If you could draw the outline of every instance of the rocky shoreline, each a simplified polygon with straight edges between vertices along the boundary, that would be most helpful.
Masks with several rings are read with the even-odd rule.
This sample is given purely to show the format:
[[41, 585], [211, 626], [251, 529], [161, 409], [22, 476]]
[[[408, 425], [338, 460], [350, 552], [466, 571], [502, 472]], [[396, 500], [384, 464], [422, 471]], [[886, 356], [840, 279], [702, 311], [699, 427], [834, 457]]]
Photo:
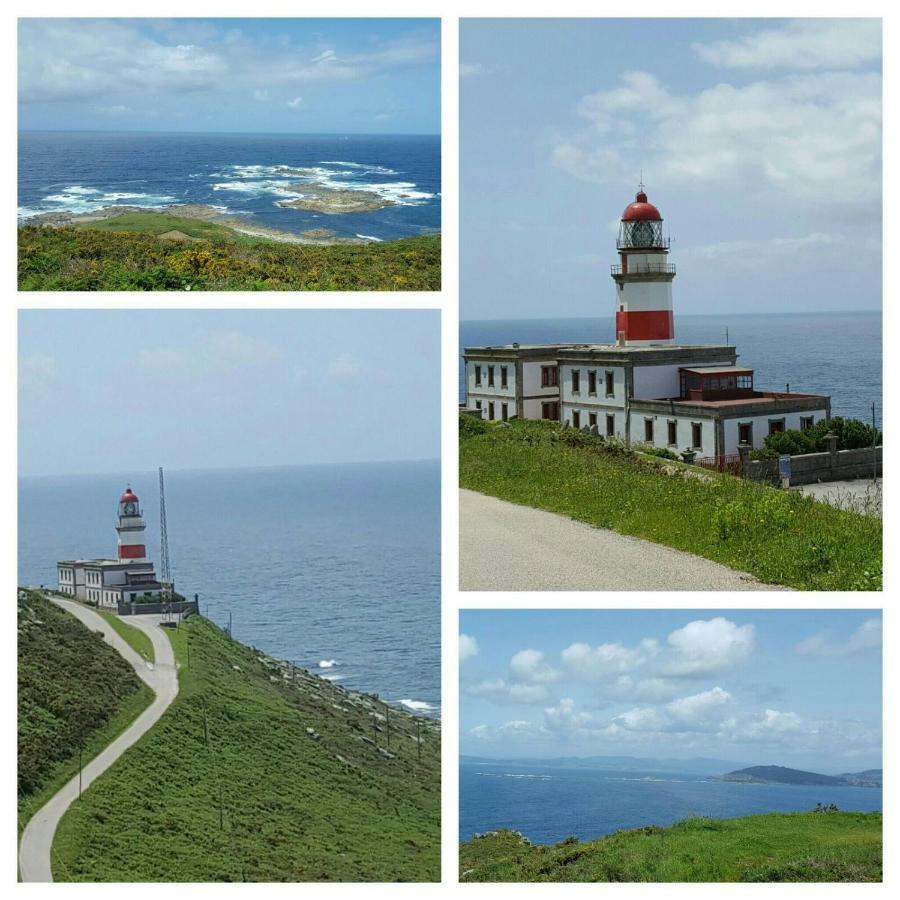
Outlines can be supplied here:
[[[327, 244], [369, 244], [370, 240], [355, 237], [351, 238], [337, 236], [335, 232], [326, 228], [316, 228], [297, 233], [281, 231], [233, 215], [229, 215], [212, 206], [201, 204], [185, 204], [165, 207], [144, 207], [116, 205], [87, 213], [75, 213], [67, 211], [49, 212], [31, 218], [25, 224], [31, 226], [52, 227], [83, 226], [90, 223], [112, 219], [128, 214], [142, 214], [153, 213], [157, 215], [208, 221], [221, 225], [239, 233], [285, 243], [322, 245]], [[180, 233], [174, 228], [172, 233], [167, 233], [172, 239]], [[183, 239], [192, 240], [187, 234]]]

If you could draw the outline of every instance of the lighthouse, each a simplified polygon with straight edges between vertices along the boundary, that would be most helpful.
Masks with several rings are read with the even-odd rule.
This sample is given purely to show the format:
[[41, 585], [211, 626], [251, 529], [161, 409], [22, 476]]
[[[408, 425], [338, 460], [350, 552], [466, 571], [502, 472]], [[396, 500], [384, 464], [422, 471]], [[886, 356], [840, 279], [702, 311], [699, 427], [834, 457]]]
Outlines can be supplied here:
[[120, 497], [118, 508], [118, 521], [116, 527], [118, 538], [118, 557], [120, 561], [126, 560], [134, 562], [146, 562], [147, 558], [144, 535], [145, 525], [140, 507], [139, 499], [129, 486]]
[[669, 240], [663, 236], [663, 220], [658, 208], [649, 202], [642, 183], [633, 203], [627, 206], [622, 215], [616, 244], [620, 262], [610, 268], [616, 287], [616, 337], [619, 344], [634, 346], [671, 343], [674, 338], [672, 295], [672, 283], [675, 276], [675, 267], [668, 262]]

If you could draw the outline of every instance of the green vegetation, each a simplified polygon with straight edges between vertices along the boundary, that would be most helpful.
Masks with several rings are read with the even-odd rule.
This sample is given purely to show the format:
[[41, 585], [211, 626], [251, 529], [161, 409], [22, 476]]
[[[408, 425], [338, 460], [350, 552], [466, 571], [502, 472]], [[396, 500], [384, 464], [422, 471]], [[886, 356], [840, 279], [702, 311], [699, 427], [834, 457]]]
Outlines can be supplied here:
[[374, 697], [353, 693], [236, 642], [203, 617], [192, 616], [170, 633], [180, 665], [178, 697], [156, 726], [93, 785], [63, 819], [55, 843], [55, 877], [75, 881], [319, 881], [437, 880], [440, 873], [440, 725], [388, 707]]
[[863, 785], [880, 787], [882, 783], [882, 770], [867, 770], [866, 772], [848, 773], [838, 776], [831, 776], [774, 765], [763, 765], [740, 769], [721, 776], [720, 780], [725, 781], [749, 783], [766, 783], [824, 785]]
[[762, 581], [807, 590], [879, 590], [882, 582], [882, 522], [877, 518], [835, 508], [793, 492], [783, 492], [761, 484], [639, 454], [616, 444], [547, 422], [515, 420], [495, 425], [462, 414], [460, 418], [460, 486], [517, 503], [558, 513], [601, 527], [644, 538], [711, 559], [738, 570], [749, 572]]
[[85, 764], [117, 737], [148, 706], [154, 696], [117, 652], [75, 618], [47, 601], [40, 592], [20, 590], [18, 594], [18, 763], [19, 827], [20, 831], [32, 815], [78, 771], [79, 751]]
[[[393, 241], [362, 244], [294, 244], [246, 235], [214, 222], [155, 213], [131, 213], [70, 227], [25, 226], [18, 229], [18, 286], [22, 290], [440, 290], [440, 235], [430, 234]], [[175, 239], [159, 236], [176, 232]]]
[[844, 450], [870, 447], [882, 444], [882, 434], [869, 425], [859, 420], [834, 417], [829, 420], [821, 420], [810, 428], [802, 431], [791, 429], [765, 436], [764, 447], [751, 451], [751, 459], [773, 459], [782, 454], [798, 455], [828, 451], [828, 445], [825, 436], [830, 433], [837, 437], [837, 450]]
[[152, 642], [145, 633], [127, 623], [117, 615], [106, 611], [96, 610], [114, 629], [141, 657], [151, 662], [155, 661], [155, 655]]
[[621, 832], [583, 844], [572, 836], [553, 846], [532, 845], [516, 832], [502, 831], [474, 838], [460, 846], [461, 881], [670, 882], [881, 882], [882, 878], [882, 813], [846, 813], [823, 808], [815, 812], [787, 814], [776, 813], [721, 820], [694, 817], [666, 829], [653, 826]]

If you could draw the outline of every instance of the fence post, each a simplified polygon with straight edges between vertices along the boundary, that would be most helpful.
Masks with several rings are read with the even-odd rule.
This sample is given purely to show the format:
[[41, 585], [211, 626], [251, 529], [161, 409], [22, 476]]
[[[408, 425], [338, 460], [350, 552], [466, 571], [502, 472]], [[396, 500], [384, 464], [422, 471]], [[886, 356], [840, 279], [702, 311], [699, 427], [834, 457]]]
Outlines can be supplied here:
[[838, 437], [834, 434], [830, 432], [825, 435], [825, 440], [828, 448], [829, 458], [830, 475], [833, 480], [837, 473], [838, 465], [838, 453], [837, 449]]
[[738, 451], [740, 462], [740, 471], [741, 477], [745, 478], [749, 477], [749, 469], [751, 445], [746, 443], [740, 443], [738, 446]]

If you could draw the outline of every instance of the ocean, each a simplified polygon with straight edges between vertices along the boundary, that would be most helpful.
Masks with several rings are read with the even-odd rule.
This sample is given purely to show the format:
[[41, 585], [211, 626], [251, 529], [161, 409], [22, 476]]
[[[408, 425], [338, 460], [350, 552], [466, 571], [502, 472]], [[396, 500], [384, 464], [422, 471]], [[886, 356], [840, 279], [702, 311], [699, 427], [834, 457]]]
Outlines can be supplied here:
[[[176, 589], [186, 596], [200, 595], [201, 612], [223, 627], [232, 616], [234, 638], [358, 690], [377, 693], [385, 700], [430, 715], [440, 715], [440, 468], [439, 462], [361, 464], [166, 472], [167, 525]], [[147, 526], [147, 549], [155, 564], [159, 564], [158, 474], [151, 472], [19, 479], [19, 584], [55, 586], [58, 558], [116, 556], [115, 519], [119, 495], [129, 483], [141, 499]]]
[[[384, 241], [440, 230], [440, 136], [352, 136], [318, 135], [53, 132], [19, 132], [18, 216], [21, 224], [44, 212], [92, 212], [111, 205], [154, 207], [189, 203], [215, 206], [223, 213], [240, 215], [266, 227], [292, 232], [326, 228], [343, 237], [366, 237]], [[279, 170], [284, 167], [315, 169], [317, 183], [327, 187], [361, 190], [397, 203], [375, 211], [335, 215], [277, 207], [278, 201], [298, 197], [284, 187], [305, 180]]]
[[[871, 421], [871, 403], [876, 403], [876, 420], [881, 428], [882, 400], [882, 320], [880, 312], [818, 314], [675, 315], [676, 341], [680, 343], [724, 343], [727, 328], [729, 343], [737, 348], [740, 364], [755, 368], [755, 388], [762, 390], [784, 390], [787, 383], [793, 391], [825, 394], [832, 396], [832, 415]], [[460, 325], [460, 352], [467, 346], [509, 343], [614, 342], [614, 321], [612, 316], [592, 318], [473, 321], [463, 321]], [[459, 378], [460, 402], [464, 399], [464, 367], [460, 359]]]
[[770, 812], [810, 811], [818, 804], [835, 804], [844, 811], [876, 811], [882, 809], [882, 791], [876, 788], [723, 783], [704, 775], [592, 770], [510, 764], [481, 763], [460, 765], [459, 841], [469, 841], [473, 834], [502, 828], [520, 831], [534, 843], [550, 845], [572, 834], [583, 840], [648, 825], [667, 826], [691, 816], [725, 818]]

